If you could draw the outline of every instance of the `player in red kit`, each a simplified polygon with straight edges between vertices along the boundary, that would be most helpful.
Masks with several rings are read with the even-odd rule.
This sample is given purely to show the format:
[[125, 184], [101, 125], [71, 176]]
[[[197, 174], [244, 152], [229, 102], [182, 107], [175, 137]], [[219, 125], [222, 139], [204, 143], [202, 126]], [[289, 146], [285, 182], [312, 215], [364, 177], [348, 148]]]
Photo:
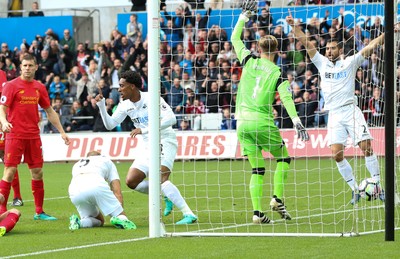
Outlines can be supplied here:
[[[23, 206], [22, 195], [21, 197], [19, 180], [18, 169], [15, 174], [14, 178], [11, 184], [14, 194], [14, 198], [12, 204], [14, 206]], [[0, 130], [0, 158], [3, 162], [4, 160], [5, 139], [6, 133], [1, 131], [1, 128]], [[4, 85], [7, 81], [6, 73], [4, 71], [0, 70], [0, 97], [1, 95], [3, 83]]]
[[3, 131], [8, 133], [6, 139], [4, 163], [5, 165], [3, 177], [0, 183], [0, 192], [4, 197], [5, 202], [0, 205], [0, 213], [5, 212], [12, 181], [14, 177], [18, 165], [21, 161], [22, 155], [24, 158], [24, 162], [27, 163], [32, 177], [31, 184], [34, 200], [36, 213], [33, 218], [36, 220], [56, 220], [56, 218], [46, 214], [43, 210], [44, 193], [43, 178], [43, 160], [42, 145], [40, 137], [38, 104], [44, 109], [50, 122], [56, 127], [60, 134], [66, 145], [69, 145], [70, 141], [61, 124], [58, 115], [51, 106], [49, 97], [45, 86], [34, 79], [38, 66], [34, 57], [29, 54], [25, 54], [22, 58], [20, 67], [21, 71], [21, 76], [4, 84], [0, 103], [0, 120]]
[[[3, 213], [0, 213], [0, 237], [5, 235], [6, 233], [11, 231], [14, 227], [18, 221], [21, 215], [21, 213], [16, 209], [10, 209], [10, 210]], [[4, 196], [0, 194], [0, 204], [3, 204], [4, 202]]]

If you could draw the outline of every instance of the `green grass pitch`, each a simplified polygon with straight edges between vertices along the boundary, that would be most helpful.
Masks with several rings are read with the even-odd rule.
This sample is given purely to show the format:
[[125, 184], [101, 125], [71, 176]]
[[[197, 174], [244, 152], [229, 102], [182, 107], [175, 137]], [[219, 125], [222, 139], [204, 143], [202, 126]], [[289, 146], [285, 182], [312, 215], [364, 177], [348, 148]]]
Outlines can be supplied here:
[[[180, 237], [148, 239], [148, 196], [131, 191], [125, 186], [124, 181], [130, 163], [122, 162], [116, 164], [121, 177], [124, 197], [124, 204], [127, 214], [138, 226], [138, 230], [130, 231], [117, 229], [110, 225], [107, 217], [105, 226], [101, 228], [83, 229], [72, 232], [68, 230], [68, 217], [76, 211], [68, 197], [68, 187], [71, 176], [72, 163], [48, 163], [44, 164], [45, 192], [45, 201], [44, 208], [46, 212], [57, 217], [57, 222], [33, 221], [34, 206], [30, 186], [30, 178], [26, 165], [20, 165], [21, 190], [25, 204], [21, 207], [22, 217], [13, 231], [0, 238], [0, 257], [10, 258], [26, 256], [41, 258], [149, 258], [155, 256], [165, 258], [220, 258], [225, 257], [286, 258], [298, 258], [303, 255], [312, 258], [329, 258], [361, 256], [389, 258], [398, 258], [399, 250], [398, 242], [384, 242], [384, 233], [379, 233], [350, 238], [326, 237]], [[378, 200], [371, 203], [361, 200], [360, 209], [355, 210], [348, 203], [351, 194], [330, 160], [292, 160], [292, 170], [289, 175], [286, 190], [286, 204], [294, 219], [290, 222], [283, 222], [278, 219], [277, 215], [267, 209], [271, 191], [272, 171], [267, 172], [265, 176], [265, 211], [278, 222], [272, 226], [255, 226], [251, 224], [252, 209], [248, 189], [250, 167], [246, 161], [176, 161], [172, 179], [199, 218], [198, 224], [177, 227], [172, 223], [180, 219], [181, 213], [175, 209], [171, 216], [163, 218], [168, 233], [187, 231], [213, 232], [298, 233], [339, 233], [343, 231], [349, 231], [356, 226], [360, 232], [380, 229], [384, 228], [384, 216], [382, 203]], [[360, 178], [364, 177], [365, 173], [361, 159], [351, 162]], [[400, 209], [396, 207], [396, 226], [399, 227]], [[400, 232], [396, 230], [396, 240], [400, 239]], [[272, 162], [270, 168], [275, 167]]]

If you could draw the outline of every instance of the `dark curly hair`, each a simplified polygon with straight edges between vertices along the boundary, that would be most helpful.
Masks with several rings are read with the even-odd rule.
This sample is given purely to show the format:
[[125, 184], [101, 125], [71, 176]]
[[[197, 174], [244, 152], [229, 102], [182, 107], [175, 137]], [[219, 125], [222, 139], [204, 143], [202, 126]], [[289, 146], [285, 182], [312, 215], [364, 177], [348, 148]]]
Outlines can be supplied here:
[[129, 70], [128, 70], [121, 73], [121, 78], [125, 79], [126, 81], [127, 82], [134, 85], [137, 88], [142, 88], [142, 79], [139, 73]]

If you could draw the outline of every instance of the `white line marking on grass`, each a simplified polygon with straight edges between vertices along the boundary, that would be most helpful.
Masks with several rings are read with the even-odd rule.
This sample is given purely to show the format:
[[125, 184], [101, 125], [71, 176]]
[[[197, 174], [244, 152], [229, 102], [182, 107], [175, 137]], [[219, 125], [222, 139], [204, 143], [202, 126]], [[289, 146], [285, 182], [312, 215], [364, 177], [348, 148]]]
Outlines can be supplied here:
[[80, 246], [68, 247], [56, 249], [40, 251], [36, 252], [21, 254], [13, 255], [4, 257], [0, 257], [5, 259], [8, 258], [13, 258], [31, 256], [45, 254], [60, 252], [65, 251], [81, 249], [89, 248], [94, 247], [109, 245], [119, 244], [123, 243], [140, 241], [150, 239], [150, 237], [144, 237], [140, 238], [128, 239], [124, 240], [116, 241], [100, 243], [84, 245]]

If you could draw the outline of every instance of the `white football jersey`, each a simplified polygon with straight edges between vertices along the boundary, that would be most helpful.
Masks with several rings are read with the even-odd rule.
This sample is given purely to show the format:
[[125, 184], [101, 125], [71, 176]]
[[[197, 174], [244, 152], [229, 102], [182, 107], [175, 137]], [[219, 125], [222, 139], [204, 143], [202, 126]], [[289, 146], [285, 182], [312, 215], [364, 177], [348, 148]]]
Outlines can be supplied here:
[[322, 56], [318, 51], [311, 60], [315, 65], [319, 71], [321, 80], [320, 85], [324, 95], [325, 103], [325, 110], [333, 110], [342, 106], [355, 103], [354, 93], [355, 83], [355, 78], [357, 70], [365, 59], [360, 53], [346, 58], [337, 60], [335, 64], [326, 57]]
[[110, 183], [114, 180], [119, 179], [119, 175], [115, 165], [109, 158], [101, 155], [97, 156], [92, 156], [86, 157], [82, 159], [75, 163], [72, 169], [72, 174], [73, 178], [74, 178], [80, 175], [92, 175], [97, 178], [100, 177], [109, 183]]
[[[134, 103], [129, 100], [125, 100], [120, 102], [111, 117], [111, 121], [109, 121], [109, 115], [105, 111], [105, 105], [104, 98], [96, 104], [99, 106], [102, 118], [104, 123], [107, 128], [107, 124], [111, 124], [111, 126], [115, 126], [119, 124], [128, 116], [130, 117], [133, 122], [135, 127], [142, 129], [142, 136], [144, 141], [148, 142], [148, 129], [149, 125], [148, 102], [149, 98], [147, 92], [140, 92], [141, 98], [138, 102]], [[161, 138], [172, 138], [176, 139], [176, 134], [172, 127], [176, 122], [176, 118], [171, 108], [165, 101], [163, 98], [160, 98], [160, 116], [161, 120], [160, 124], [161, 134]]]

